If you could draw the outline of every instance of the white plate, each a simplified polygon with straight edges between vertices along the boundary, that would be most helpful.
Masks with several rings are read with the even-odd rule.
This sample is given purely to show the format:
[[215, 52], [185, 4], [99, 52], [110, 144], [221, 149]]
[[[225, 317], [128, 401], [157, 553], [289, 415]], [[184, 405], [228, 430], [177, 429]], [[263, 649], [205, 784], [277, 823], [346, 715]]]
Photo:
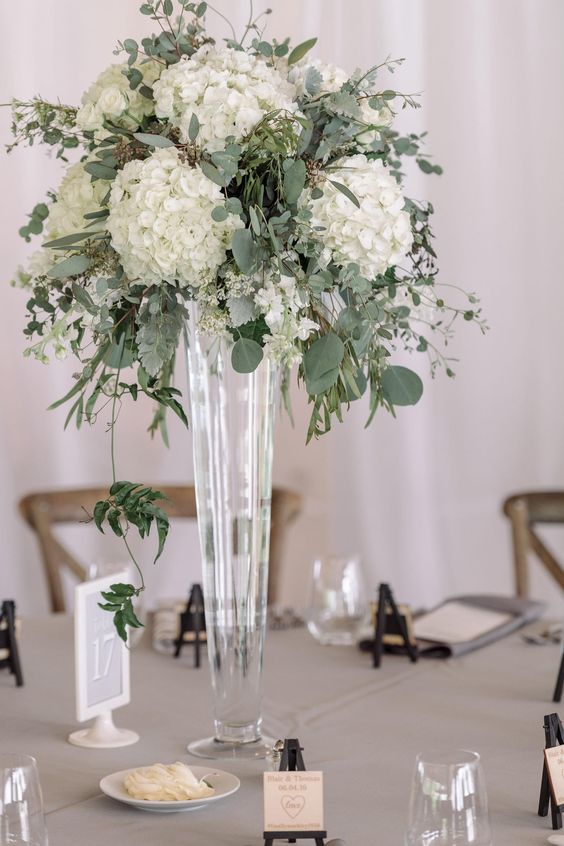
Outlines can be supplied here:
[[127, 775], [141, 768], [137, 767], [117, 772], [104, 777], [100, 782], [100, 788], [104, 794], [116, 800], [143, 810], [164, 813], [185, 812], [199, 809], [221, 800], [236, 792], [240, 786], [240, 780], [234, 775], [224, 771], [211, 769], [207, 767], [190, 766], [190, 770], [198, 780], [204, 778], [217, 790], [213, 796], [197, 799], [181, 801], [156, 801], [137, 799], [128, 794], [123, 783]]

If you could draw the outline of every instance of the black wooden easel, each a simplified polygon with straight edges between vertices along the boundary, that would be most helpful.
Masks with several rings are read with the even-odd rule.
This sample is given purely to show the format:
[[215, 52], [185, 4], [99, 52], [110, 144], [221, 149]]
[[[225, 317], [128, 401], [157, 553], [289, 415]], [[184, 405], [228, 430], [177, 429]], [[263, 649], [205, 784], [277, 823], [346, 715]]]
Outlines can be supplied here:
[[563, 651], [553, 697], [553, 701], [557, 703], [561, 702], [563, 692], [564, 684], [564, 651]]
[[[298, 739], [285, 739], [284, 746], [281, 757], [279, 771], [305, 771], [306, 769], [302, 754], [303, 748], [301, 747]], [[327, 836], [327, 831], [279, 831], [275, 832], [264, 832], [264, 846], [272, 846], [273, 841], [279, 839], [286, 840], [290, 843], [295, 843], [297, 839], [314, 839], [316, 846], [325, 846], [324, 841]]]
[[378, 602], [375, 626], [375, 633], [373, 651], [373, 665], [376, 669], [380, 667], [383, 649], [383, 643], [386, 626], [387, 609], [390, 608], [392, 617], [401, 639], [409, 657], [412, 662], [418, 661], [418, 654], [416, 646], [411, 642], [405, 619], [405, 618], [400, 612], [393, 596], [390, 586], [386, 583], [380, 583], [378, 591]]
[[[564, 806], [557, 806], [550, 785], [548, 769], [545, 758], [543, 765], [540, 796], [539, 800], [538, 813], [539, 816], [547, 816], [550, 804], [552, 824], [553, 830], [557, 830], [562, 828], [562, 813]], [[547, 749], [564, 744], [564, 728], [557, 713], [544, 716], [545, 748]]]
[[[186, 607], [180, 616], [180, 627], [179, 634], [175, 642], [175, 648], [174, 657], [178, 658], [184, 645], [193, 645], [195, 650], [194, 657], [194, 667], [199, 668], [201, 664], [201, 645], [206, 642], [206, 629], [204, 609], [204, 600], [202, 588], [200, 584], [196, 583], [192, 585]], [[194, 633], [194, 638], [192, 642], [183, 640], [185, 633]]]
[[23, 686], [23, 677], [19, 655], [15, 626], [15, 603], [11, 600], [7, 600], [2, 603], [0, 614], [0, 650], [8, 650], [8, 656], [0, 660], [0, 668], [8, 668], [15, 677], [17, 687]]

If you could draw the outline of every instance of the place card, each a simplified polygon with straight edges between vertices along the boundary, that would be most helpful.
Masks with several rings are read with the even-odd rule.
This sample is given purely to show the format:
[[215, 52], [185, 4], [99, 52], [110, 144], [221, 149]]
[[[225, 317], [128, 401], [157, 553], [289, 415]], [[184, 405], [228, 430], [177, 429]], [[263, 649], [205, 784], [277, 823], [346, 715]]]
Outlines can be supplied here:
[[264, 773], [264, 832], [298, 831], [303, 832], [318, 832], [324, 830], [323, 795], [323, 773], [319, 771], [304, 771], [284, 771]]
[[550, 782], [555, 804], [557, 806], [564, 806], [564, 745], [557, 746], [545, 749], [544, 751]]

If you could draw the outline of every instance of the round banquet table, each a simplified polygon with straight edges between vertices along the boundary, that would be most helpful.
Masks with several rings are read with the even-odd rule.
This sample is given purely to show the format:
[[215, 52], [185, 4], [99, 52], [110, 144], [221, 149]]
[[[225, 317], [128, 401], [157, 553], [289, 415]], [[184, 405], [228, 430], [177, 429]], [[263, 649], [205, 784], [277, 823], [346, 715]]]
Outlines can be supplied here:
[[[401, 656], [385, 656], [380, 670], [371, 669], [370, 657], [354, 648], [321, 647], [303, 629], [268, 632], [265, 666], [265, 728], [275, 737], [299, 737], [307, 767], [324, 771], [326, 824], [329, 838], [343, 838], [348, 846], [402, 845], [415, 753], [440, 743], [481, 753], [487, 781], [495, 846], [522, 846], [545, 843], [551, 831], [549, 819], [536, 816], [542, 761], [543, 715], [558, 709], [550, 700], [559, 658], [558, 647], [526, 645], [518, 634], [463, 658], [446, 661], [423, 659], [414, 665]], [[23, 621], [20, 649], [26, 686], [18, 690], [7, 671], [0, 672], [0, 750], [33, 754], [38, 760], [51, 846], [101, 846], [109, 842], [123, 846], [257, 846], [262, 843], [262, 778], [265, 762], [231, 762], [217, 765], [238, 774], [242, 782], [240, 792], [204, 810], [174, 814], [153, 814], [126, 807], [102, 795], [98, 787], [101, 776], [126, 768], [179, 760], [200, 765], [205, 762], [188, 757], [186, 743], [211, 732], [211, 697], [207, 666], [194, 670], [192, 650], [187, 647], [179, 660], [157, 653], [142, 642], [131, 654], [132, 703], [113, 713], [116, 725], [138, 731], [141, 741], [130, 747], [97, 751], [69, 745], [67, 735], [75, 729], [72, 620], [62, 615]]]

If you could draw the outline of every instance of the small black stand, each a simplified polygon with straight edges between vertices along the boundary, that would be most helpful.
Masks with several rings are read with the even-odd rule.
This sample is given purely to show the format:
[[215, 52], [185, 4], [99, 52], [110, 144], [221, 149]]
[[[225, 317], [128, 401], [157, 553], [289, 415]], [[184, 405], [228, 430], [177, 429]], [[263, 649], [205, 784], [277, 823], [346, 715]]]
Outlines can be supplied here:
[[561, 660], [555, 688], [553, 697], [553, 701], [557, 703], [561, 702], [563, 692], [564, 684], [564, 652], [563, 652]]
[[[552, 824], [553, 830], [557, 830], [562, 828], [562, 813], [564, 806], [559, 806], [555, 804], [553, 793], [550, 786], [549, 775], [546, 760], [544, 760], [543, 765], [540, 796], [539, 800], [538, 811], [539, 816], [547, 816], [550, 804]], [[544, 716], [545, 748], [550, 748], [564, 744], [564, 729], [557, 713]]]
[[180, 616], [180, 629], [178, 637], [175, 642], [175, 648], [174, 657], [178, 658], [184, 645], [188, 645], [184, 638], [185, 633], [194, 633], [193, 643], [195, 651], [194, 656], [194, 667], [199, 668], [201, 664], [201, 645], [206, 642], [206, 628], [204, 610], [204, 601], [202, 589], [200, 584], [195, 583], [191, 589], [186, 607]]
[[386, 618], [388, 606], [390, 607], [391, 614], [404, 646], [411, 661], [415, 663], [418, 659], [418, 654], [416, 646], [411, 642], [404, 616], [400, 612], [393, 596], [391, 589], [387, 583], [381, 583], [378, 592], [378, 604], [375, 625], [375, 634], [373, 650], [373, 667], [380, 668], [383, 649], [383, 642], [386, 625]]
[[[279, 771], [305, 771], [306, 769], [302, 754], [303, 748], [301, 747], [298, 739], [285, 739], [284, 746], [281, 757]], [[277, 832], [264, 832], [264, 846], [271, 846], [274, 840], [286, 840], [290, 843], [295, 843], [297, 839], [314, 839], [316, 846], [325, 846], [324, 840], [327, 836], [327, 831], [279, 831]]]
[[19, 655], [15, 626], [15, 603], [11, 600], [7, 600], [2, 603], [0, 614], [0, 650], [8, 650], [8, 656], [0, 660], [0, 668], [8, 668], [15, 677], [17, 687], [23, 686], [23, 677]]

